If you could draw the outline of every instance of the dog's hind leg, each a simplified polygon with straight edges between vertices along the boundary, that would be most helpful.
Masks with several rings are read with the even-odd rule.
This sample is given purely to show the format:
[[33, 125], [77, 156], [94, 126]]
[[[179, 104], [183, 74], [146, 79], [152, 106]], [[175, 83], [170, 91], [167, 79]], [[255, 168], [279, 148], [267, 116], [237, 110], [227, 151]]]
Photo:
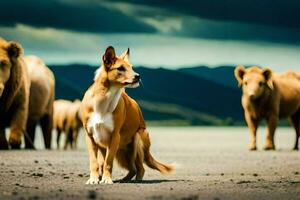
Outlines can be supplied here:
[[141, 181], [143, 178], [145, 171], [143, 164], [143, 162], [144, 158], [139, 154], [138, 154], [135, 162], [137, 170], [136, 180], [139, 181]]
[[139, 134], [137, 134], [136, 139], [137, 150], [137, 154], [135, 162], [136, 167], [137, 171], [136, 179], [137, 181], [141, 181], [143, 178], [145, 171], [143, 164], [144, 162], [144, 151], [142, 142]]
[[128, 145], [127, 149], [119, 149], [119, 150], [116, 157], [118, 162], [120, 165], [122, 167], [128, 170], [128, 174], [120, 181], [125, 181], [123, 182], [129, 181], [136, 175], [137, 169], [135, 164], [137, 153], [136, 148], [136, 144], [135, 140], [130, 144]]
[[133, 159], [134, 159], [130, 152], [132, 151], [128, 150], [119, 150], [117, 154], [117, 160], [119, 164], [122, 168], [127, 169], [128, 171], [127, 175], [121, 179], [122, 182], [126, 182], [131, 180], [136, 174], [136, 168], [135, 163]]

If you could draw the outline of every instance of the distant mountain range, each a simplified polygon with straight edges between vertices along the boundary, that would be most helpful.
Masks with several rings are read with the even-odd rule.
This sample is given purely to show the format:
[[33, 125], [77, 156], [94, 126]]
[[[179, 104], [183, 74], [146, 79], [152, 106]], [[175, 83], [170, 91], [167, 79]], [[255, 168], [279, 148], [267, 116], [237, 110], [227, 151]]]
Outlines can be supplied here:
[[213, 81], [219, 84], [223, 85], [236, 89], [237, 87], [237, 82], [235, 78], [234, 77], [234, 69], [236, 69], [232, 66], [220, 66], [215, 68], [211, 68], [204, 66], [200, 66], [198, 67], [182, 68], [178, 70], [181, 72], [182, 72], [202, 78]]
[[[243, 123], [243, 114], [240, 101], [241, 93], [234, 78], [233, 73], [234, 68], [231, 66], [225, 66], [214, 68], [202, 67], [184, 68], [176, 70], [170, 70], [162, 68], [155, 69], [143, 67], [136, 67], [135, 70], [142, 76], [142, 83], [139, 88], [126, 90], [132, 97], [138, 101], [143, 111], [145, 118], [149, 124], [164, 125], [235, 125]], [[56, 99], [68, 99], [72, 100], [76, 98], [81, 99], [87, 89], [93, 82], [94, 72], [97, 68], [87, 65], [72, 64], [59, 66], [55, 65], [50, 66], [56, 77]]]

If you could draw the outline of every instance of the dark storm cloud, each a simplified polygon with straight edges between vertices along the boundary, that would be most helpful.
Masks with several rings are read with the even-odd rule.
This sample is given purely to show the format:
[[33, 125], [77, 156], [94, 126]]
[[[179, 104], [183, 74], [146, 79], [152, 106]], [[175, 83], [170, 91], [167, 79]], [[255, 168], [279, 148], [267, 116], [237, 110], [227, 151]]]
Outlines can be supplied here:
[[300, 29], [296, 29], [292, 30], [288, 28], [281, 28], [277, 27], [258, 24], [249, 24], [237, 22], [219, 22], [208, 20], [192, 20], [185, 17], [182, 22], [182, 29], [175, 33], [175, 35], [179, 35], [187, 37], [200, 38], [212, 39], [223, 40], [228, 40], [253, 41], [262, 41], [300, 45]]
[[177, 12], [208, 19], [225, 21], [223, 20], [230, 20], [242, 22], [262, 24], [290, 28], [300, 28], [300, 1], [296, 0], [174, 0], [170, 1], [166, 0], [126, 0], [122, 1], [118, 0], [109, 0], [109, 2], [129, 2], [135, 4], [140, 4], [152, 6], [160, 8], [164, 8], [172, 11]]
[[[79, 0], [5, 0], [0, 2], [0, 26], [14, 26], [18, 23], [24, 24], [35, 27], [47, 27], [70, 30], [81, 32], [102, 33], [154, 33], [184, 37], [224, 40], [257, 41], [262, 41], [300, 45], [300, 1], [294, 0], [171, 0]], [[171, 25], [175, 20], [175, 26]]]
[[[157, 9], [157, 12], [152, 12], [152, 17], [157, 19], [167, 17], [166, 12], [170, 18], [175, 17], [180, 17], [182, 22], [180, 30], [175, 30], [169, 33], [170, 34], [188, 37], [202, 38], [224, 40], [259, 41], [293, 44], [300, 45], [300, 1], [294, 0], [174, 0], [170, 1], [164, 0], [129, 0], [125, 2], [135, 5], [144, 5]], [[140, 16], [144, 17], [145, 13], [135, 12]], [[117, 0], [112, 2], [122, 2]], [[146, 17], [149, 17], [149, 13], [147, 13]]]
[[118, 12], [111, 11], [110, 9], [100, 6], [89, 6], [89, 4], [84, 5], [80, 4], [76, 4], [64, 3], [59, 1], [51, 0], [5, 0], [0, 2], [0, 25], [5, 26], [14, 26], [18, 23], [21, 23], [36, 27], [48, 27], [65, 29], [78, 31], [89, 32], [136, 32], [151, 33], [156, 31], [154, 28], [139, 21], [131, 17]]

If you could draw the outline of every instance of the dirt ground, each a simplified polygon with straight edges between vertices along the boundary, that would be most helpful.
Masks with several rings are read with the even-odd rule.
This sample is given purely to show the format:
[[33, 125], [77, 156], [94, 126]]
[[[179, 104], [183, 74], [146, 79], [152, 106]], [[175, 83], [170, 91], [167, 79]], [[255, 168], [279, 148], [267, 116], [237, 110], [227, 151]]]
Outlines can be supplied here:
[[[150, 128], [151, 136], [153, 145], [152, 150], [155, 157], [161, 161], [175, 164], [177, 169], [174, 173], [168, 176], [164, 176], [155, 171], [147, 168], [143, 182], [117, 183], [110, 185], [85, 185], [89, 173], [87, 152], [84, 145], [83, 135], [80, 139], [80, 149], [73, 151], [54, 150], [50, 151], [41, 150], [35, 151], [0, 151], [0, 199], [32, 199], [36, 200], [41, 199], [153, 199], [157, 200], [164, 199], [209, 199], [213, 200], [234, 199], [300, 199], [300, 152], [291, 151], [295, 137], [294, 131], [288, 128], [282, 128], [277, 131], [276, 144], [279, 150], [266, 152], [261, 150], [254, 152], [248, 152], [247, 147], [249, 137], [247, 128], [165, 128]], [[126, 172], [114, 165], [113, 180], [121, 179]], [[262, 148], [265, 136], [261, 130], [259, 134], [259, 140], [258, 149]]]

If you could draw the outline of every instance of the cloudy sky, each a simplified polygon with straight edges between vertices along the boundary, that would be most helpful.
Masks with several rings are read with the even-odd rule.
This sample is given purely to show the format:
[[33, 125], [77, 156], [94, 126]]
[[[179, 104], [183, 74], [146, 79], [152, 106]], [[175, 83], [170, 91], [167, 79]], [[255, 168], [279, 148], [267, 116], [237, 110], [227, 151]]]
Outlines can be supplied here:
[[5, 0], [0, 2], [1, 9], [0, 16], [0, 37], [10, 40], [17, 40], [23, 45], [26, 54], [35, 54], [41, 57], [49, 64], [84, 63], [98, 65], [103, 52], [108, 45], [114, 45], [119, 54], [129, 46], [131, 50], [131, 59], [133, 64], [154, 67], [178, 68], [188, 66], [207, 65], [211, 67], [229, 64], [242, 64], [246, 65], [253, 64], [272, 67], [275, 71], [282, 71], [288, 69], [300, 70], [300, 1], [292, 0], [168, 0], [74, 0]]

